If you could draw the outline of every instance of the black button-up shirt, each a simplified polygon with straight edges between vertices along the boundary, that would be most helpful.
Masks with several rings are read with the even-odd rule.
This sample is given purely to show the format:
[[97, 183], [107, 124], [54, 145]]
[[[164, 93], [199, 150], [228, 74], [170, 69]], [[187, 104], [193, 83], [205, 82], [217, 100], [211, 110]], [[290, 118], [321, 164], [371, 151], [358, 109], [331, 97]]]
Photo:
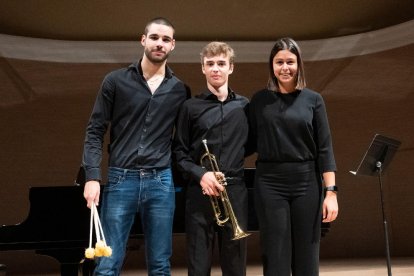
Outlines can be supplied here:
[[236, 94], [229, 89], [229, 97], [223, 102], [219, 101], [217, 97], [208, 90], [202, 94], [198, 96], [188, 100], [183, 104], [178, 117], [177, 130], [174, 141], [174, 153], [177, 161], [178, 169], [183, 173], [185, 178], [191, 180], [195, 183], [199, 184], [202, 177], [206, 171], [200, 164], [200, 158], [206, 152], [201, 140], [206, 139], [210, 153], [215, 155], [220, 171], [224, 173], [227, 177], [242, 177], [244, 164], [245, 148], [248, 137], [248, 119], [246, 113], [248, 106], [248, 99], [242, 96]]
[[166, 66], [165, 78], [156, 91], [152, 94], [143, 76], [140, 63], [135, 63], [126, 68], [119, 69], [109, 73], [104, 79], [99, 92], [87, 127], [84, 147], [83, 162], [86, 180], [101, 180], [101, 173], [100, 166], [102, 155], [104, 136], [110, 124], [110, 142], [108, 146], [109, 154], [109, 166], [127, 169], [165, 168], [170, 166], [171, 160], [171, 143], [175, 120], [180, 106], [190, 95], [188, 87], [174, 75], [170, 68]]

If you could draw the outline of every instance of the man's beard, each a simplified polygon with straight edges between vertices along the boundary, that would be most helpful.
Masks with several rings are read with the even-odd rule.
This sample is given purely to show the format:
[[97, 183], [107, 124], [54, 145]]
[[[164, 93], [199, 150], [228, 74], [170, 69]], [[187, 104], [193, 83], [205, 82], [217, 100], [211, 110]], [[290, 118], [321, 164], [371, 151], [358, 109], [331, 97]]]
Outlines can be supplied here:
[[169, 53], [165, 53], [165, 55], [160, 57], [152, 55], [152, 50], [148, 49], [145, 49], [144, 52], [145, 55], [148, 59], [150, 61], [153, 63], [163, 63], [169, 57]]

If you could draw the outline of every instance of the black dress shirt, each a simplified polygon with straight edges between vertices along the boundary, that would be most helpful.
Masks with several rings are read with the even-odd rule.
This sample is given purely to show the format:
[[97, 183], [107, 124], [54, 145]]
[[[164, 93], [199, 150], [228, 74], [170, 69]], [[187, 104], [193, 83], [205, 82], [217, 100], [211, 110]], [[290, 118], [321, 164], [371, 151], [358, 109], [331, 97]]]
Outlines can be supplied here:
[[248, 119], [246, 113], [248, 106], [248, 99], [242, 96], [236, 94], [229, 89], [229, 94], [227, 98], [224, 102], [219, 101], [217, 97], [208, 90], [198, 96], [188, 100], [181, 107], [178, 118], [177, 127], [174, 143], [174, 152], [177, 162], [178, 168], [184, 175], [187, 180], [191, 180], [194, 184], [199, 184], [202, 177], [207, 170], [200, 165], [200, 158], [206, 152], [201, 140], [206, 139], [210, 153], [215, 155], [220, 171], [224, 173], [227, 177], [243, 177], [245, 149], [248, 137]]
[[151, 92], [143, 76], [140, 63], [135, 63], [127, 67], [109, 73], [104, 79], [96, 100], [86, 131], [86, 136], [84, 145], [83, 164], [86, 180], [101, 180], [101, 172], [100, 167], [104, 136], [110, 124], [110, 142], [108, 146], [109, 156], [108, 166], [129, 169], [168, 168], [171, 164], [171, 143], [175, 120], [180, 106], [190, 95], [188, 87], [174, 75], [170, 68], [166, 66], [165, 78], [155, 92]]

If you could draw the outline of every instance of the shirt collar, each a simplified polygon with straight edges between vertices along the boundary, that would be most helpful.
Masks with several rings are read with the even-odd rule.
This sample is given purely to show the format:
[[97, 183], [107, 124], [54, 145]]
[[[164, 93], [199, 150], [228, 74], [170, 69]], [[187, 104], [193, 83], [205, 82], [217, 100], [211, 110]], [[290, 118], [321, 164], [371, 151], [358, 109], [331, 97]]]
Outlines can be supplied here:
[[[140, 74], [142, 76], [143, 76], [143, 72], [142, 70], [141, 63], [142, 59], [141, 59], [137, 62], [135, 62], [130, 65], [129, 64], [128, 70], [134, 70]], [[165, 74], [165, 77], [169, 79], [170, 78], [174, 76], [174, 73], [168, 65], [164, 65], [166, 66]]]
[[[208, 89], [206, 89], [201, 95], [201, 96], [203, 99], [218, 100], [217, 96]], [[229, 101], [235, 98], [236, 96], [235, 92], [229, 87], [228, 90], [228, 95], [225, 101]]]

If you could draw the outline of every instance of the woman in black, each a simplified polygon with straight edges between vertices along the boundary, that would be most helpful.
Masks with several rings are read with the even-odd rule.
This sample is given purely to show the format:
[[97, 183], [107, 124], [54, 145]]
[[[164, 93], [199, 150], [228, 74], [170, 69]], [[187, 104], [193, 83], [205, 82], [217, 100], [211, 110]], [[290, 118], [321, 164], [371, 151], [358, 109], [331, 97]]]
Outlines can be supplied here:
[[[330, 131], [324, 102], [320, 94], [306, 88], [303, 64], [300, 49], [292, 38], [282, 38], [276, 42], [270, 54], [269, 62], [270, 76], [267, 88], [256, 93], [251, 100], [250, 113], [251, 132], [255, 141], [258, 156], [255, 183], [255, 200], [260, 230], [264, 276], [310, 275], [319, 275], [319, 247], [321, 218], [324, 222], [330, 222], [336, 219], [338, 212], [335, 181], [336, 166], [332, 146]], [[327, 194], [323, 200], [322, 183]]]

